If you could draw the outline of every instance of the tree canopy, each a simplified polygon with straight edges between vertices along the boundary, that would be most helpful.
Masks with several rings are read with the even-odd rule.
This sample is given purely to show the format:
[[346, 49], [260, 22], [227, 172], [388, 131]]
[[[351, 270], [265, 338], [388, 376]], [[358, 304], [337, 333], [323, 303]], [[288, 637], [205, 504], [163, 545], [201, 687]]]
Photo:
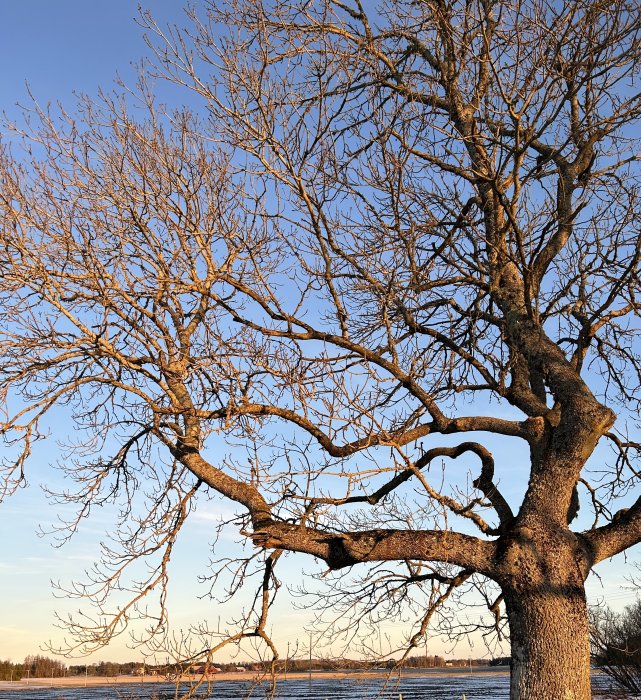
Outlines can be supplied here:
[[[638, 490], [639, 330], [639, 147], [641, 22], [638, 2], [394, 0], [370, 9], [359, 2], [201, 2], [191, 13], [190, 29], [160, 28], [148, 13], [142, 16], [155, 57], [134, 91], [82, 101], [72, 113], [36, 107], [3, 147], [0, 160], [1, 292], [0, 382], [5, 411], [1, 434], [11, 447], [5, 465], [5, 490], [19, 486], [48, 413], [64, 407], [74, 418], [66, 466], [76, 489], [65, 493], [82, 518], [105, 499], [124, 503], [118, 541], [79, 593], [98, 602], [97, 624], [70, 623], [82, 645], [102, 644], [121, 629], [144, 598], [159, 591], [161, 608], [150, 633], [164, 633], [166, 585], [173, 545], [199, 491], [219, 494], [238, 503], [240, 531], [258, 547], [257, 556], [239, 560], [232, 592], [258, 557], [264, 572], [255, 608], [236, 637], [256, 634], [276, 654], [265, 625], [282, 551], [313, 554], [335, 572], [370, 563], [352, 599], [327, 597], [355, 628], [361, 613], [392, 614], [419, 592], [421, 614], [408, 635], [408, 651], [426, 635], [439, 604], [472, 581], [498, 620], [507, 611], [513, 654], [512, 698], [589, 697], [589, 654], [584, 582], [593, 565], [641, 541], [641, 500], [618, 501]], [[129, 605], [110, 612], [107, 594], [125, 585], [125, 571], [142, 556], [153, 562], [150, 575], [131, 592]], [[512, 438], [530, 454], [530, 465], [496, 464], [487, 443], [490, 434]], [[154, 98], [153, 78], [184, 88], [188, 107], [167, 108]], [[528, 483], [520, 504], [501, 492], [498, 475]], [[580, 506], [593, 511], [593, 525], [579, 533], [570, 527]], [[598, 443], [611, 446], [611, 460], [588, 463]]]

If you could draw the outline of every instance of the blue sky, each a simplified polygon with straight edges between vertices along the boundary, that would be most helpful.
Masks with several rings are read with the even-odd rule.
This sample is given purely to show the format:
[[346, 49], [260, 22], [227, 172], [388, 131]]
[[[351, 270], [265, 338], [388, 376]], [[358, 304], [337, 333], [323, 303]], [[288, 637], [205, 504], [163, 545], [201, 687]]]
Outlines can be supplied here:
[[[109, 86], [117, 72], [124, 77], [132, 76], [132, 64], [145, 52], [141, 29], [135, 22], [138, 4], [135, 0], [99, 0], [88, 2], [77, 0], [22, 0], [18, 2], [3, 0], [0, 4], [0, 19], [3, 29], [0, 53], [3, 69], [0, 74], [0, 96], [5, 107], [26, 98], [25, 83], [29, 83], [35, 95], [42, 102], [60, 100], [67, 103], [74, 91], [95, 92], [97, 86]], [[170, 0], [155, 0], [147, 5], [161, 21], [179, 21], [182, 15], [181, 3]]]
[[[71, 105], [74, 91], [95, 94], [99, 86], [109, 88], [116, 73], [133, 83], [135, 73], [132, 64], [146, 53], [141, 30], [136, 24], [137, 2], [126, 0], [19, 0], [0, 0], [0, 25], [3, 29], [0, 45], [0, 108], [10, 115], [17, 114], [15, 104], [28, 102], [27, 82], [38, 102], [58, 101]], [[39, 523], [45, 526], [56, 518], [56, 510], [47, 503], [38, 486], [55, 478], [48, 466], [52, 453], [48, 448], [36, 454], [31, 466], [29, 489], [19, 493], [0, 508], [0, 600], [3, 606], [0, 621], [0, 658], [22, 659], [26, 654], [37, 653], [47, 640], [60, 641], [61, 635], [53, 626], [55, 609], [63, 614], [78, 607], [72, 602], [53, 599], [50, 580], [68, 580], [91, 564], [101, 541], [107, 535], [112, 521], [108, 511], [96, 514], [69, 545], [60, 550], [53, 549], [51, 540], [36, 535]], [[221, 516], [221, 505], [215, 502], [204, 505], [192, 519], [178, 553], [175, 569], [173, 619], [176, 626], [186, 626], [189, 621], [206, 617], [215, 622], [221, 611], [211, 602], [198, 599], [197, 594], [205, 592], [194, 581], [207, 559], [213, 523]], [[589, 589], [592, 600], [602, 595], [617, 609], [634, 599], [634, 594], [621, 588], [623, 569], [621, 558], [600, 568], [601, 581], [593, 577]], [[307, 616], [294, 610], [285, 597], [274, 617], [276, 639], [284, 652], [288, 643], [302, 636]], [[180, 1], [172, 0], [150, 0], [145, 5], [163, 22], [181, 21]], [[98, 654], [93, 659], [124, 660], [137, 657], [122, 640]], [[312, 569], [315, 563], [300, 557], [290, 557], [285, 568], [295, 581], [303, 569]], [[496, 443], [493, 447], [505, 462], [518, 463], [524, 456], [509, 453], [509, 445]], [[511, 481], [508, 471], [504, 483], [509, 491], [518, 492], [524, 486]], [[429, 653], [443, 653], [448, 648], [436, 639], [430, 646]], [[454, 655], [467, 656], [470, 650], [464, 645]], [[395, 635], [399, 630], [391, 625], [383, 634]], [[231, 540], [224, 544], [231, 552], [236, 545]], [[483, 653], [479, 646], [472, 654]], [[633, 551], [628, 558], [636, 559]]]

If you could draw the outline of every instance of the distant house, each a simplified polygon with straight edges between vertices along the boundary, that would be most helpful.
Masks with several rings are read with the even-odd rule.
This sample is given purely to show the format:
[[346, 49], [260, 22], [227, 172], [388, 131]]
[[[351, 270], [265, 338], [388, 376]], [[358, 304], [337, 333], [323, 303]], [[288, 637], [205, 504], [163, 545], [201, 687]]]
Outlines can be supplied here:
[[215, 674], [221, 672], [221, 669], [213, 665], [200, 665], [202, 666], [193, 667], [192, 670], [193, 673], [203, 675], [210, 675]]
[[245, 672], [246, 670], [246, 668], [242, 666], [237, 666], [236, 668], [235, 666], [235, 671], [238, 672]]

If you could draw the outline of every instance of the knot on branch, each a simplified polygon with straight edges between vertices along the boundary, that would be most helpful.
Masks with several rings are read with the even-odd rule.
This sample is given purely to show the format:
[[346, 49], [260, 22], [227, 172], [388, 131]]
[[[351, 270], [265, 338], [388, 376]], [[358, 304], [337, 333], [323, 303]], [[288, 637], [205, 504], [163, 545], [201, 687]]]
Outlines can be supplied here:
[[352, 566], [360, 561], [352, 551], [351, 543], [348, 543], [346, 539], [340, 536], [336, 536], [327, 539], [327, 555], [324, 559], [331, 570], [336, 570]]
[[307, 553], [317, 557], [325, 561], [330, 569], [335, 570], [348, 567], [361, 562], [370, 560], [373, 552], [381, 541], [382, 537], [369, 533], [352, 536], [335, 533], [326, 533], [300, 526], [283, 523], [276, 523], [272, 522], [245, 534], [251, 538], [254, 546], [266, 549], [282, 549]]

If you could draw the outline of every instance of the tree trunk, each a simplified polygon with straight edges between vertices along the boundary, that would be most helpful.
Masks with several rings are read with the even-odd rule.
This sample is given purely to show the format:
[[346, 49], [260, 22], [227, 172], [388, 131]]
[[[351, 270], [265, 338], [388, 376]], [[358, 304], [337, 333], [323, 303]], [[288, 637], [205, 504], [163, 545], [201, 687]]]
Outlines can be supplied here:
[[510, 700], [587, 700], [591, 698], [590, 675], [590, 657], [587, 608], [583, 586], [552, 587], [543, 585], [536, 591], [516, 591], [504, 592], [510, 628], [512, 652], [512, 665], [510, 691]]

